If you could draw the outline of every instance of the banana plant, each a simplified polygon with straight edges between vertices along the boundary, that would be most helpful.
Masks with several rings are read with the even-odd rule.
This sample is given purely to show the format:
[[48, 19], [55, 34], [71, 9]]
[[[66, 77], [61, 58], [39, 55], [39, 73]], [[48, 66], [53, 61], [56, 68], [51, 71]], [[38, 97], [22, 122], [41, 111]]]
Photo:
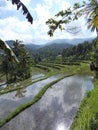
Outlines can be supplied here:
[[0, 49], [4, 50], [5, 53], [9, 56], [10, 60], [14, 62], [15, 63], [19, 63], [19, 61], [12, 50], [7, 44], [7, 43], [0, 39]]

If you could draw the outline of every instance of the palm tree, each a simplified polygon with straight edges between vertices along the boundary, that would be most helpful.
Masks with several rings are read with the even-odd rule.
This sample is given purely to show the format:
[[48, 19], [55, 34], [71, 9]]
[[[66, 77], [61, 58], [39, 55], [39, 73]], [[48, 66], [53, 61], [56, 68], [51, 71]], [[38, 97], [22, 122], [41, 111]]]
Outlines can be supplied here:
[[88, 12], [86, 12], [88, 16], [87, 20], [88, 28], [89, 29], [91, 29], [91, 31], [95, 31], [96, 29], [97, 35], [98, 38], [98, 4], [97, 0], [92, 0], [90, 4], [86, 7], [86, 11]]

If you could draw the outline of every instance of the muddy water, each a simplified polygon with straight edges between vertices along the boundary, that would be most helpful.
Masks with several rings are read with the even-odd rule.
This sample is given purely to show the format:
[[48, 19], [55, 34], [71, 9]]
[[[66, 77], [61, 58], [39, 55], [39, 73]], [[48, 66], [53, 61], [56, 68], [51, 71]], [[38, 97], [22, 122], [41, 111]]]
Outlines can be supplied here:
[[88, 76], [80, 77], [82, 76], [73, 76], [64, 79], [58, 83], [52, 86], [52, 88], [49, 88], [40, 101], [39, 101], [34, 105], [24, 111], [17, 116], [4, 126], [0, 129], [3, 130], [69, 130], [69, 128], [72, 122], [74, 116], [75, 116], [80, 103], [86, 92], [92, 89], [93, 89], [93, 84], [92, 77]]

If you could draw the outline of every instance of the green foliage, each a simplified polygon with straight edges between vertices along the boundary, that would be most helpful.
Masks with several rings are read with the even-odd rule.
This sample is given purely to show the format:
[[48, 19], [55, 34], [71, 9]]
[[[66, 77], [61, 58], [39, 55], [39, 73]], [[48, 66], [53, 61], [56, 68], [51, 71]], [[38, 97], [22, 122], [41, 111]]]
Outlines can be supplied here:
[[91, 118], [90, 129], [93, 130], [98, 130], [98, 113], [96, 113], [94, 117], [93, 118], [92, 120]]
[[64, 43], [57, 44], [56, 41], [55, 43], [45, 46], [44, 47], [39, 49], [35, 52], [32, 51], [34, 58], [35, 62], [38, 63], [44, 61], [49, 61], [47, 62], [52, 61], [53, 61], [57, 59], [57, 57], [61, 55], [63, 49], [68, 47], [72, 46], [72, 45]]
[[98, 62], [98, 39], [97, 38], [93, 40], [93, 44], [92, 49], [93, 49], [91, 54], [92, 58], [96, 65]]
[[31, 67], [33, 63], [34, 63], [32, 58], [29, 52], [28, 52], [23, 44], [20, 44], [20, 41], [16, 40], [17, 41], [14, 41], [12, 48], [13, 51], [17, 57], [19, 61], [19, 63], [17, 64], [15, 64], [11, 61], [10, 60], [8, 56], [6, 55], [5, 54], [1, 65], [2, 67], [2, 71], [6, 73], [7, 77], [7, 82], [13, 82], [21, 80], [23, 80], [30, 77], [31, 75]]
[[64, 49], [62, 53], [62, 62], [70, 61], [85, 60], [90, 60], [91, 56], [91, 54], [90, 54], [93, 49], [92, 48], [92, 43], [89, 43], [85, 41], [84, 43], [80, 44], [79, 44], [76, 46], [75, 46], [68, 48]]
[[50, 63], [41, 63], [41, 65], [45, 65], [45, 66], [54, 68], [58, 70], [60, 70], [62, 68], [57, 65]]
[[70, 62], [62, 62], [62, 64], [67, 65], [80, 65], [80, 62], [72, 62], [68, 61]]

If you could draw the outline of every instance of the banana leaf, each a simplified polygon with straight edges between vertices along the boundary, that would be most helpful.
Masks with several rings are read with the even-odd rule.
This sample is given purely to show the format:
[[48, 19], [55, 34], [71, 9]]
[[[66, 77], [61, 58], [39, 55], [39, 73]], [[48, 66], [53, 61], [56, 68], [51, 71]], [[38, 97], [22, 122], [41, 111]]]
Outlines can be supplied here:
[[4, 50], [5, 53], [10, 57], [11, 61], [15, 63], [19, 63], [19, 61], [12, 50], [8, 45], [8, 44], [0, 39], [0, 49]]

